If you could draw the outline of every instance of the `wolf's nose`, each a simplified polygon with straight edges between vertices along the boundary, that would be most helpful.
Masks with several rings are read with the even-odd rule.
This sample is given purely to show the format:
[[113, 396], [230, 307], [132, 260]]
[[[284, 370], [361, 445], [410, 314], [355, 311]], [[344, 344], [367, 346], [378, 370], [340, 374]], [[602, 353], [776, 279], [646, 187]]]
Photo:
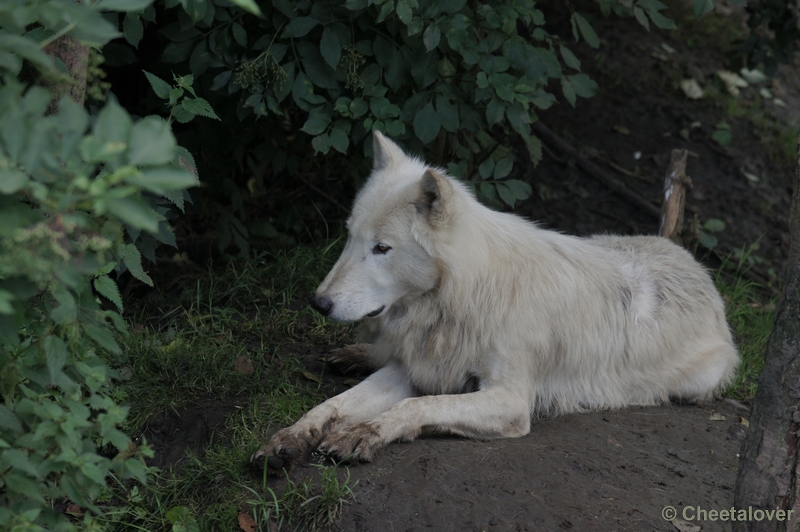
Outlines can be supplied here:
[[324, 316], [328, 316], [330, 313], [333, 306], [333, 300], [326, 296], [319, 296], [315, 294], [310, 300], [310, 304], [313, 308]]

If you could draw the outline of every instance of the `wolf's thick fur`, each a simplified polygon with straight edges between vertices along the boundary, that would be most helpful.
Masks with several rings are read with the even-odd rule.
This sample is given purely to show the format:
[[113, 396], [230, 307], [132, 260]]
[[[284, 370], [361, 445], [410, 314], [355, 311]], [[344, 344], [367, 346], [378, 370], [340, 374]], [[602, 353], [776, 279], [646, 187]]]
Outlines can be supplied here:
[[724, 316], [724, 305], [707, 272], [685, 250], [662, 238], [601, 236], [583, 239], [543, 230], [522, 218], [484, 208], [463, 184], [407, 155], [393, 142], [375, 132], [375, 166], [371, 176], [357, 197], [348, 223], [349, 239], [340, 258], [314, 295], [314, 305], [337, 322], [362, 320], [361, 330], [369, 338], [368, 355], [379, 370], [358, 385], [311, 410], [294, 425], [280, 431], [253, 456], [257, 461], [273, 455], [270, 466], [283, 465], [315, 447], [336, 457], [370, 460], [378, 449], [395, 440], [412, 440], [425, 430], [482, 438], [523, 436], [529, 432], [532, 415], [655, 404], [673, 399], [705, 401], [731, 380], [739, 359]]

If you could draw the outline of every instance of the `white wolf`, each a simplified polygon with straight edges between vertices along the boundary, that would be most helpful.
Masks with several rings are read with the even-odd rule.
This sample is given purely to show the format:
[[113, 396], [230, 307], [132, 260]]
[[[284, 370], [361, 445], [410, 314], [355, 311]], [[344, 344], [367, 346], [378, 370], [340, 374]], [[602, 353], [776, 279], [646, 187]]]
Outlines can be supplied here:
[[493, 211], [480, 204], [465, 185], [409, 155], [377, 131], [373, 138], [375, 159], [373, 173], [357, 196], [347, 224], [349, 235], [343, 254], [314, 294], [311, 305], [334, 321], [360, 321], [371, 343], [348, 351], [356, 358], [363, 353], [378, 370], [358, 385], [309, 411], [294, 425], [279, 431], [252, 458], [274, 470], [290, 466], [301, 456], [316, 448], [337, 458], [370, 461], [377, 450], [396, 440], [411, 441], [423, 432], [446, 433], [478, 438], [517, 437], [529, 433], [532, 415], [657, 404], [672, 399], [703, 401], [730, 382], [739, 360], [725, 317], [723, 302], [707, 272], [686, 251], [663, 238], [600, 236], [584, 239], [544, 230], [517, 216]]

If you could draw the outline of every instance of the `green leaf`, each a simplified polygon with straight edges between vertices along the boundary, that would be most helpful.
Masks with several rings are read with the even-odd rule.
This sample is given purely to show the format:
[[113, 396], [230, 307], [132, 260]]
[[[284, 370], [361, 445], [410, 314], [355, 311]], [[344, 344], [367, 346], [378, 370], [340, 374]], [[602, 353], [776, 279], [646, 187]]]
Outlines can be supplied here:
[[241, 46], [247, 48], [247, 33], [243, 26], [238, 23], [234, 23], [231, 27], [232, 33], [235, 41]]
[[507, 176], [511, 171], [513, 167], [513, 157], [505, 157], [496, 163], [493, 174], [493, 179], [501, 179]]
[[698, 239], [699, 243], [708, 249], [713, 249], [718, 243], [718, 239], [714, 236], [710, 234], [700, 230]]
[[441, 128], [441, 124], [438, 116], [432, 104], [429, 103], [416, 113], [413, 122], [413, 126], [415, 134], [424, 144], [426, 144], [436, 139]]
[[59, 304], [59, 305], [51, 311], [50, 316], [57, 324], [63, 324], [69, 321], [74, 321], [77, 317], [77, 308], [75, 299], [66, 287], [61, 286], [52, 291], [53, 296]]
[[330, 117], [325, 116], [324, 118], [318, 116], [313, 118], [309, 118], [305, 123], [301, 129], [301, 131], [313, 136], [319, 135], [323, 133], [327, 128], [330, 122]]
[[85, 331], [89, 337], [102, 347], [112, 353], [117, 354], [121, 353], [120, 347], [107, 327], [96, 325], [89, 325], [85, 327]]
[[96, 278], [93, 284], [98, 293], [100, 294], [116, 305], [120, 312], [123, 312], [123, 305], [119, 289], [116, 282], [106, 275], [101, 275]]
[[702, 16], [711, 11], [714, 7], [714, 0], [694, 0], [693, 3], [695, 15], [698, 18], [702, 17]]
[[582, 35], [586, 41], [592, 48], [599, 48], [599, 39], [596, 33], [592, 27], [584, 17], [578, 13], [573, 13], [572, 18], [576, 23]]
[[44, 338], [43, 345], [51, 384], [57, 382], [59, 376], [69, 356], [67, 346], [61, 338], [53, 335], [49, 335]]
[[33, 39], [4, 32], [0, 34], [0, 49], [3, 66], [11, 71], [15, 74], [18, 73], [22, 65], [21, 57], [30, 61], [42, 70], [52, 72], [56, 71], [55, 64], [50, 56], [41, 50], [39, 46]]
[[560, 47], [560, 51], [565, 63], [570, 67], [576, 70], [580, 71], [581, 65], [580, 61], [577, 58], [567, 47], [562, 45]]
[[14, 433], [20, 433], [23, 429], [21, 424], [15, 413], [10, 410], [4, 405], [0, 403], [0, 427], [6, 428]]
[[582, 73], [569, 76], [568, 77], [575, 92], [579, 96], [586, 98], [592, 97], [596, 95], [598, 91], [598, 84], [586, 74]]
[[440, 41], [441, 35], [441, 31], [438, 25], [434, 24], [430, 24], [423, 34], [423, 42], [425, 46], [427, 51], [431, 51], [437, 47]]
[[11, 315], [15, 313], [14, 307], [12, 303], [15, 298], [13, 294], [7, 290], [3, 289], [0, 289], [0, 314]]
[[411, 21], [413, 14], [411, 6], [409, 0], [397, 0], [396, 13], [401, 22], [407, 26]]
[[264, 17], [257, 3], [253, 0], [230, 0], [233, 4], [241, 8], [250, 13], [259, 17]]
[[83, 6], [75, 6], [75, 8], [69, 10], [68, 19], [70, 25], [64, 29], [69, 29], [68, 34], [77, 40], [90, 45], [96, 45], [98, 48], [121, 35], [117, 30], [117, 22], [113, 24], [107, 20], [98, 12], [92, 9], [87, 9]]
[[215, 77], [212, 83], [211, 90], [218, 90], [227, 85], [233, 73], [231, 70], [226, 70], [216, 76]]
[[109, 212], [128, 224], [135, 228], [145, 230], [151, 233], [157, 232], [158, 228], [158, 215], [145, 203], [141, 199], [132, 197], [128, 197], [118, 199], [110, 198], [106, 200]]
[[342, 154], [346, 154], [349, 146], [349, 137], [343, 130], [339, 129], [332, 129], [330, 133], [330, 140], [331, 146]]
[[28, 185], [29, 181], [28, 175], [16, 169], [3, 170], [3, 174], [0, 178], [0, 193], [8, 195], [13, 194]]
[[489, 158], [479, 165], [479, 174], [483, 179], [487, 179], [493, 174], [495, 166], [494, 159]]
[[466, 0], [440, 0], [436, 2], [440, 13], [456, 13], [462, 9], [466, 3]]
[[107, 143], [121, 143], [128, 144], [132, 127], [132, 122], [130, 117], [127, 112], [114, 102], [109, 102], [100, 112], [93, 128], [93, 136], [98, 140]]
[[478, 191], [481, 196], [486, 199], [489, 204], [493, 203], [495, 199], [497, 194], [496, 183], [485, 181], [478, 184]]
[[517, 200], [524, 200], [530, 197], [532, 193], [532, 188], [528, 183], [518, 180], [513, 179], [502, 182], [508, 186], [511, 192]]
[[501, 101], [494, 97], [490, 102], [487, 107], [486, 114], [486, 118], [489, 126], [491, 126], [502, 121], [505, 113], [505, 106]]
[[443, 95], [437, 95], [436, 100], [436, 111], [442, 126], [447, 132], [455, 133], [458, 129], [460, 124], [459, 120], [458, 107], [449, 101], [448, 98]]
[[535, 47], [530, 49], [531, 55], [546, 66], [547, 75], [552, 78], [562, 78], [562, 73], [561, 66], [555, 54], [545, 48]]
[[673, 20], [667, 18], [662, 15], [654, 10], [652, 10], [647, 12], [650, 18], [656, 26], [662, 29], [675, 29], [676, 26]]
[[365, 100], [361, 98], [355, 98], [350, 104], [350, 111], [354, 118], [358, 118], [364, 115], [369, 109], [369, 107]]
[[386, 122], [386, 132], [389, 136], [394, 137], [398, 137], [404, 134], [406, 129], [405, 125], [402, 121], [398, 120], [395, 120]]
[[128, 43], [137, 48], [143, 36], [143, 25], [140, 18], [129, 13], [125, 15], [123, 22], [123, 34]]
[[[19, 474], [13, 471], [4, 474], [5, 489], [19, 494], [30, 500], [45, 504], [45, 501], [40, 492], [37, 483], [28, 477]], [[63, 475], [62, 479], [66, 476], [67, 475]]]
[[202, 98], [185, 98], [181, 104], [184, 109], [192, 114], [218, 120], [220, 119], [213, 110], [209, 102]]
[[732, 135], [730, 130], [726, 129], [717, 129], [712, 135], [712, 139], [722, 146], [728, 146], [732, 141]]
[[326, 26], [323, 31], [323, 32], [320, 44], [320, 51], [325, 62], [333, 68], [335, 69], [339, 63], [341, 56], [342, 45], [337, 34], [330, 26]]
[[153, 286], [153, 282], [149, 275], [143, 270], [142, 263], [141, 254], [137, 247], [133, 244], [126, 244], [122, 250], [122, 258], [126, 266], [133, 276], [151, 287]]
[[171, 91], [171, 86], [165, 81], [151, 73], [146, 71], [143, 71], [155, 93], [159, 98], [164, 99], [169, 99], [170, 89]]
[[527, 134], [529, 135], [522, 135], [529, 153], [532, 164], [536, 166], [541, 162], [542, 158], [542, 153], [543, 147], [540, 139], [533, 135]]
[[720, 232], [725, 230], [726, 226], [725, 222], [719, 219], [713, 218], [707, 220], [703, 226], [704, 229], [710, 232]]
[[131, 134], [129, 155], [128, 160], [129, 164], [134, 166], [143, 165], [156, 165], [170, 163], [175, 156], [176, 142], [167, 122], [157, 117], [146, 117], [134, 125]]
[[503, 202], [512, 207], [516, 204], [516, 197], [506, 183], [502, 182], [495, 182], [497, 192]]
[[643, 9], [637, 6], [638, 7], [634, 7], [634, 15], [636, 19], [645, 29], [649, 31], [649, 21], [645, 15]]
[[283, 38], [295, 38], [304, 36], [320, 22], [315, 19], [310, 17], [297, 17], [289, 22], [285, 28], [281, 36]]
[[20, 449], [10, 449], [2, 451], [2, 452], [0, 461], [7, 467], [15, 469], [19, 472], [23, 472], [36, 479], [40, 478], [39, 472], [37, 470], [30, 462], [26, 453]]
[[196, 176], [188, 171], [170, 166], [165, 166], [146, 170], [141, 173], [135, 174], [126, 178], [127, 182], [142, 188], [148, 191], [163, 195], [172, 190], [179, 190], [199, 185]]
[[167, 63], [180, 63], [186, 60], [190, 55], [194, 47], [194, 43], [191, 39], [184, 42], [170, 42], [165, 48], [161, 60]]
[[101, 0], [94, 5], [93, 8], [100, 11], [109, 11], [126, 12], [139, 11], [143, 10], [152, 4], [154, 0]]
[[326, 154], [330, 151], [331, 143], [330, 137], [327, 133], [316, 136], [312, 140], [312, 146], [315, 150], [315, 154], [320, 152]]

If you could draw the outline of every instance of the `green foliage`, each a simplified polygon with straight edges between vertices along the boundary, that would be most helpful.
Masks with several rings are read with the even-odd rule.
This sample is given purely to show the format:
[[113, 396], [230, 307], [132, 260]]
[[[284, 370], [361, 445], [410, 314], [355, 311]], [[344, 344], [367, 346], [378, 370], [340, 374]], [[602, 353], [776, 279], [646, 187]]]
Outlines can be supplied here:
[[716, 275], [715, 283], [726, 304], [726, 315], [733, 332], [735, 341], [739, 351], [741, 361], [731, 386], [727, 389], [726, 394], [737, 399], [749, 401], [754, 397], [763, 368], [767, 342], [775, 322], [775, 301], [764, 302], [765, 298], [758, 293], [762, 287], [743, 277], [751, 266], [757, 243], [747, 248], [743, 248], [724, 260]]
[[[148, 72], [144, 72], [153, 90], [158, 97], [167, 101], [170, 108], [170, 122], [174, 119], [181, 123], [188, 123], [197, 116], [202, 116], [219, 120], [208, 101], [202, 98], [198, 98], [192, 86], [194, 78], [190, 75], [174, 78], [174, 85], [170, 86], [167, 82]], [[186, 92], [192, 94], [193, 98], [187, 97]]]
[[[472, 185], [483, 201], [500, 208], [528, 197], [532, 190], [520, 180], [520, 156], [535, 165], [542, 159], [542, 142], [530, 131], [540, 112], [561, 100], [573, 105], [599, 90], [570, 48], [582, 40], [597, 48], [601, 42], [591, 23], [599, 13], [633, 18], [646, 27], [672, 28], [659, 0], [597, 0], [599, 12], [578, 13], [568, 4], [572, 34], [552, 33], [546, 25], [546, 5], [529, 0], [472, 3], [464, 0], [368, 0], [233, 2], [226, 0], [161, 0], [156, 6], [129, 12], [118, 19], [128, 43], [136, 47], [149, 38], [148, 50], [162, 46], [161, 59], [145, 65], [153, 92], [170, 107], [170, 121], [205, 114], [199, 98], [212, 103], [222, 123], [218, 128], [202, 123], [188, 135], [199, 149], [214, 146], [214, 156], [200, 162], [212, 170], [204, 174], [212, 211], [220, 250], [235, 244], [246, 257], [252, 237], [268, 238], [277, 243], [292, 244], [299, 233], [308, 232], [319, 239], [326, 236], [303, 222], [323, 213], [307, 197], [320, 194], [344, 211], [352, 189], [369, 172], [372, 130], [381, 130], [412, 152], [422, 154]], [[488, 161], [509, 160], [508, 174], [483, 176], [477, 169]], [[176, 102], [178, 84], [187, 78], [195, 86], [190, 99]], [[119, 43], [111, 43], [109, 54], [137, 61], [132, 52], [121, 55]], [[221, 131], [236, 131], [236, 138], [225, 138]]]
[[[432, 158], [441, 162], [458, 161], [449, 170], [473, 183], [484, 181], [477, 191], [485, 197], [488, 193], [510, 203], [530, 195], [530, 188], [503, 181], [513, 170], [515, 157], [509, 146], [509, 136], [521, 136], [534, 163], [541, 159], [541, 143], [530, 131], [538, 110], [549, 108], [557, 100], [552, 88], [560, 86], [563, 97], [574, 106], [577, 97], [590, 97], [598, 86], [580, 70], [580, 64], [564, 40], [544, 30], [545, 16], [532, 0], [513, 0], [489, 4], [473, 4], [460, 0], [437, 2], [431, 0], [302, 2], [292, 3], [279, 0], [260, 5], [260, 10], [240, 4], [261, 18], [250, 17], [226, 2], [196, 0], [190, 4], [167, 0], [165, 7], [175, 7], [181, 31], [162, 31], [170, 40], [162, 58], [165, 63], [186, 63], [195, 79], [211, 76], [210, 89], [239, 97], [236, 119], [255, 117], [273, 122], [270, 133], [276, 137], [262, 157], [272, 161], [273, 170], [295, 172], [309, 163], [305, 149], [296, 152], [287, 145], [298, 129], [308, 136], [315, 154], [341, 153], [358, 158], [371, 155], [371, 130], [381, 130], [414, 151], [439, 150]], [[507, 161], [509, 171], [486, 180], [475, 170], [489, 158]], [[575, 38], [597, 46], [597, 37], [586, 18], [574, 14]], [[657, 13], [656, 1], [639, 2]], [[167, 86], [153, 87], [163, 99]]]
[[718, 239], [711, 233], [716, 233], [724, 231], [726, 226], [725, 222], [715, 218], [707, 220], [699, 231], [698, 238], [698, 242], [707, 249], [713, 249], [718, 243]]
[[[70, 2], [17, 2], [0, 5], [0, 76], [4, 77], [0, 92], [0, 392], [4, 398], [0, 408], [0, 499], [0, 528], [72, 530], [73, 524], [52, 508], [52, 500], [65, 498], [97, 514], [96, 500], [105, 490], [108, 475], [145, 482], [147, 471], [141, 458], [151, 453], [145, 443], [137, 447], [118, 427], [129, 411], [111, 399], [113, 372], [98, 354], [117, 355], [121, 352], [114, 335], [127, 331], [119, 312], [124, 304], [110, 272], [128, 267], [137, 277], [145, 277], [137, 242], [148, 251], [145, 233], [155, 241], [174, 243], [161, 194], [177, 194], [196, 184], [196, 176], [180, 167], [176, 142], [166, 122], [154, 116], [135, 121], [127, 112], [111, 101], [93, 117], [68, 97], [53, 103], [50, 89], [18, 80], [23, 58], [42, 70], [42, 76], [68, 83], [57, 73], [56, 61], [42, 51], [43, 45], [67, 34], [84, 43], [101, 45], [119, 34], [98, 11], [148, 3], [104, 0], [90, 7]], [[105, 309], [95, 292], [109, 300], [118, 310]], [[38, 23], [36, 29], [26, 33], [27, 28]], [[93, 522], [88, 511], [84, 521]]]
[[[763, 64], [766, 73], [770, 76], [776, 74], [779, 63], [792, 63], [800, 41], [800, 27], [797, 22], [798, 17], [796, 4], [789, 0], [770, 0], [747, 3], [747, 24], [750, 29], [750, 34], [742, 47], [742, 51], [747, 55], [749, 63], [754, 66]], [[745, 3], [742, 0], [736, 3]]]

